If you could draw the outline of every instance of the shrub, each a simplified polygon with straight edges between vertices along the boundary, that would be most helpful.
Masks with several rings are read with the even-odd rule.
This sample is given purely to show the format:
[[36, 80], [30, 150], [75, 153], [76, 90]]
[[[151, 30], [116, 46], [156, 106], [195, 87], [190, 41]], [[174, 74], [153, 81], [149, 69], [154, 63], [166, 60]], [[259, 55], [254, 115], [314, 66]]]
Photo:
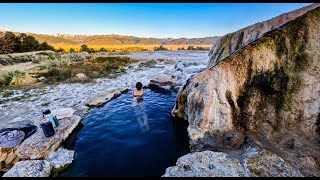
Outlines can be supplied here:
[[70, 65], [70, 59], [68, 58], [62, 58], [62, 59], [46, 60], [45, 63], [45, 67], [48, 69], [55, 67], [68, 66]]
[[118, 53], [120, 55], [127, 55], [131, 53], [127, 50], [124, 50]]
[[107, 52], [108, 51], [104, 48], [100, 48], [99, 52], [103, 51]]
[[25, 72], [23, 72], [18, 70], [14, 70], [12, 71], [6, 72], [2, 75], [3, 79], [4, 85], [9, 85], [13, 78], [18, 78], [16, 79], [20, 78], [25, 75]]
[[70, 61], [75, 62], [83, 61], [86, 59], [84, 58], [80, 55], [75, 53], [71, 53], [69, 57], [70, 57]]
[[88, 52], [89, 49], [87, 45], [86, 44], [82, 44], [84, 45], [81, 45], [80, 52]]
[[60, 47], [60, 48], [55, 51], [57, 52], [65, 52], [65, 50], [64, 49]]
[[161, 45], [159, 46], [161, 47], [156, 47], [155, 46], [154, 51], [166, 51], [169, 50]]
[[144, 61], [146, 62], [142, 62], [138, 65], [141, 67], [144, 66], [145, 67], [149, 67], [154, 65], [157, 64], [157, 60], [151, 59], [153, 60]]

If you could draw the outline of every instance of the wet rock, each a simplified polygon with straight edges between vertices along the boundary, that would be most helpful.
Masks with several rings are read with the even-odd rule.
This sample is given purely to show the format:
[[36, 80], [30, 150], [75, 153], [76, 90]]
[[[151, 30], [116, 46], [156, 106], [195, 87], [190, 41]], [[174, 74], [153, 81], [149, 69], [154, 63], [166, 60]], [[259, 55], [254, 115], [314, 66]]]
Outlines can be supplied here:
[[61, 148], [48, 157], [47, 161], [51, 164], [54, 171], [58, 171], [64, 168], [70, 164], [72, 163], [74, 156], [74, 151]]
[[45, 160], [28, 160], [26, 161], [22, 161], [18, 162], [7, 172], [2, 176], [4, 177], [49, 177], [51, 170], [51, 166], [49, 162]]
[[235, 159], [228, 158], [226, 154], [221, 152], [205, 151], [199, 152], [191, 153], [181, 157], [177, 161], [176, 166], [171, 167], [167, 168], [163, 177], [221, 177], [236, 177], [245, 176], [246, 174], [239, 160]]
[[167, 94], [171, 94], [172, 92], [172, 86], [169, 85], [163, 86], [153, 83], [149, 83], [148, 86], [149, 89], [156, 92], [156, 93]]
[[77, 126], [81, 120], [80, 116], [74, 115], [72, 117], [59, 120], [60, 125], [54, 129], [56, 134], [50, 137], [45, 137], [44, 133], [43, 133], [42, 129], [38, 129], [37, 132], [25, 140], [16, 148], [15, 153], [22, 159], [39, 159], [44, 158], [46, 157], [57, 149], [61, 143], [63, 141], [68, 137]]
[[165, 86], [172, 85], [172, 76], [167, 74], [160, 74], [155, 76], [151, 79], [153, 80], [150, 80], [150, 84], [154, 84], [160, 86]]
[[148, 88], [155, 91], [159, 93], [168, 94], [166, 93], [171, 93], [171, 91], [173, 88], [173, 80], [171, 75], [165, 74], [160, 74], [156, 75], [151, 79], [149, 85], [148, 83]]
[[126, 88], [122, 90], [118, 89], [113, 89], [109, 90], [106, 92], [101, 94], [97, 97], [93, 99], [86, 103], [86, 106], [92, 107], [93, 106], [100, 106], [111, 100], [116, 97], [129, 90]]

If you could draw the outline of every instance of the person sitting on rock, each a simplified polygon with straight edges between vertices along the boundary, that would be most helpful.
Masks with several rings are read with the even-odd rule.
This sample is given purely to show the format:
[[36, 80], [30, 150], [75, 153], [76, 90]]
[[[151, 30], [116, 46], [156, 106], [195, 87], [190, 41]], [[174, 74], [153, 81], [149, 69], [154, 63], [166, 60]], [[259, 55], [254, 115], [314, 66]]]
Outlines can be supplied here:
[[136, 90], [132, 92], [133, 96], [134, 96], [138, 99], [136, 100], [142, 100], [142, 98], [144, 94], [143, 90], [142, 89], [142, 83], [141, 82], [137, 82], [136, 85]]

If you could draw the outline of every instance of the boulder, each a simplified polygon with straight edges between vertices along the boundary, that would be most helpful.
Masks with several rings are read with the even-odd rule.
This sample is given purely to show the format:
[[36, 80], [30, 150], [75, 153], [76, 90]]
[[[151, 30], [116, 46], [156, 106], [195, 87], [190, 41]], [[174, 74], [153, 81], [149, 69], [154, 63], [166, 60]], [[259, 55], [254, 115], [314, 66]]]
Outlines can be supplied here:
[[64, 168], [68, 165], [72, 163], [74, 156], [74, 151], [61, 148], [49, 156], [47, 160], [51, 165], [54, 171], [58, 171]]
[[221, 152], [204, 151], [200, 152], [190, 153], [181, 157], [177, 161], [176, 166], [171, 167], [167, 168], [163, 177], [220, 177], [236, 177], [245, 176], [246, 174], [239, 160], [235, 159], [228, 158], [226, 154]]
[[18, 162], [7, 172], [2, 176], [4, 177], [49, 177], [51, 171], [51, 167], [49, 162], [45, 160], [28, 160], [26, 161], [22, 161]]
[[95, 106], [101, 106], [107, 102], [120, 95], [128, 91], [129, 89], [126, 88], [122, 90], [118, 89], [115, 88], [115, 89], [108, 90], [107, 92], [103, 93], [86, 103], [85, 104], [85, 105], [90, 107]]
[[151, 79], [148, 85], [148, 88], [159, 93], [165, 94], [170, 93], [174, 86], [173, 81], [174, 80], [171, 75], [165, 74], [157, 74]]
[[151, 81], [150, 79], [150, 84], [154, 84], [160, 86], [167, 86], [172, 84], [172, 80], [173, 80], [171, 75], [165, 74], [157, 74], [159, 75], [155, 75], [152, 79]]
[[172, 85], [172, 79], [170, 75], [162, 74], [163, 75], [159, 75], [155, 76], [152, 80], [151, 79], [149, 84], [152, 84], [160, 86], [168, 86]]
[[76, 73], [76, 77], [79, 79], [87, 79], [87, 76], [86, 75], [82, 73], [78, 73], [77, 75]]
[[167, 83], [172, 81], [172, 79], [171, 75], [167, 74], [158, 74], [154, 76], [151, 78], [154, 82], [155, 81], [161, 83]]
[[37, 132], [25, 140], [18, 146], [16, 147], [15, 154], [19, 156], [22, 159], [40, 159], [48, 157], [48, 155], [55, 151], [58, 148], [62, 141], [64, 141], [72, 132], [77, 126], [81, 120], [80, 116], [74, 115], [72, 117], [59, 120], [60, 125], [54, 129], [56, 134], [50, 137], [45, 137], [44, 133], [43, 133], [42, 129], [38, 129]]

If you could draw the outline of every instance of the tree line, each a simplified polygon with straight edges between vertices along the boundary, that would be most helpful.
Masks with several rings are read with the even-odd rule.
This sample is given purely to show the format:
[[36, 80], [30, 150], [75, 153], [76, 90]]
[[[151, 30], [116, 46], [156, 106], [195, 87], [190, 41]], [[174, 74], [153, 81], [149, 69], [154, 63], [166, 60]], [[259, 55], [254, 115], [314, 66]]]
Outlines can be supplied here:
[[[186, 47], [188, 48], [181, 47], [183, 48], [179, 48], [176, 50], [210, 50], [210, 48], [208, 48], [197, 46], [198, 47], [190, 46]], [[169, 49], [164, 47], [163, 45], [158, 46], [160, 47], [156, 47], [155, 46], [154, 51], [169, 51]]]
[[180, 48], [178, 48], [178, 50], [210, 50], [210, 48], [207, 48], [198, 46], [196, 47], [192, 46], [188, 46], [188, 48], [186, 49], [184, 47]]
[[46, 50], [51, 50], [55, 51], [54, 47], [50, 45], [46, 42], [41, 43], [33, 37], [33, 36], [22, 33], [17, 36], [14, 33], [10, 32], [5, 32], [4, 36], [0, 37], [0, 54], [5, 54], [23, 52], [28, 52]]

